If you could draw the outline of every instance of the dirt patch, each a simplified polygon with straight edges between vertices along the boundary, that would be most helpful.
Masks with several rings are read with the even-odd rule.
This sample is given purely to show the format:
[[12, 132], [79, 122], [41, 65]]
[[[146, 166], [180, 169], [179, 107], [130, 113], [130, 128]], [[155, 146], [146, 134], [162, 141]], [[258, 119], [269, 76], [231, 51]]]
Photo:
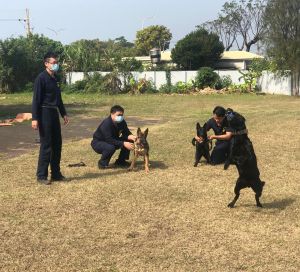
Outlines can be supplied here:
[[[0, 158], [10, 158], [18, 156], [27, 152], [40, 145], [38, 144], [39, 137], [38, 132], [33, 130], [31, 127], [31, 122], [28, 121], [21, 124], [17, 124], [12, 126], [0, 128]], [[62, 125], [62, 133], [63, 141], [73, 140], [80, 140], [86, 138], [91, 138], [95, 130], [100, 123], [102, 119], [98, 118], [77, 118], [71, 119], [70, 124], [66, 127]], [[133, 133], [135, 133], [134, 129], [139, 126], [143, 128], [164, 122], [164, 121], [160, 119], [142, 118], [134, 116], [126, 118], [128, 124]]]

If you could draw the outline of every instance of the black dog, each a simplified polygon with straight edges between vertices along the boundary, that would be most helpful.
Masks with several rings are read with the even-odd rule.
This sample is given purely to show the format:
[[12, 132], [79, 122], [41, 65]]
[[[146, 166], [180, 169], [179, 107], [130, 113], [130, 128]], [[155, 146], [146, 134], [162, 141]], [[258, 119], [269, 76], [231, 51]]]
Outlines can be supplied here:
[[224, 165], [224, 169], [228, 168], [230, 163], [236, 165], [239, 175], [234, 189], [235, 195], [233, 201], [228, 204], [228, 207], [233, 208], [240, 195], [240, 190], [247, 187], [251, 187], [255, 194], [255, 198], [257, 207], [263, 207], [259, 200], [263, 190], [264, 182], [260, 180], [260, 173], [257, 165], [257, 161], [255, 153], [253, 147], [252, 143], [248, 137], [245, 121], [246, 121], [244, 117], [231, 109], [227, 109], [226, 117], [228, 124], [228, 131], [232, 131], [233, 135], [230, 141], [230, 149], [228, 158]]
[[208, 140], [207, 134], [206, 123], [205, 123], [202, 128], [198, 122], [196, 125], [196, 134], [200, 139], [199, 143], [194, 137], [192, 140], [192, 144], [197, 147], [196, 148], [195, 158], [194, 167], [198, 167], [197, 166], [202, 156], [204, 156], [208, 164], [209, 163], [211, 162], [209, 150], [210, 150], [209, 143], [211, 145], [211, 141]]

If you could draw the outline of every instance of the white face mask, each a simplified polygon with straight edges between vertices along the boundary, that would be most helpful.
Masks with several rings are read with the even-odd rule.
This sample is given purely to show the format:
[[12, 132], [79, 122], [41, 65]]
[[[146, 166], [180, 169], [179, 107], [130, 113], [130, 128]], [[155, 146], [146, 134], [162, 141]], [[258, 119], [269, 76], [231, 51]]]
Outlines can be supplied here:
[[51, 71], [56, 72], [59, 70], [59, 64], [55, 64], [57, 63], [53, 64], [52, 65], [50, 69]]
[[115, 121], [117, 123], [119, 123], [123, 121], [124, 119], [124, 117], [122, 116], [116, 116]]

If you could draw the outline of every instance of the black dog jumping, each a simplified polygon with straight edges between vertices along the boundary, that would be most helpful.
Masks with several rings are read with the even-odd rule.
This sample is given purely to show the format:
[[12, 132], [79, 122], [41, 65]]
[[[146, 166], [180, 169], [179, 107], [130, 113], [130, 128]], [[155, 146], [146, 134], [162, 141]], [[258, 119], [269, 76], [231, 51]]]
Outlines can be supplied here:
[[198, 167], [197, 166], [202, 156], [204, 156], [208, 164], [209, 163], [211, 162], [209, 150], [210, 150], [209, 143], [211, 144], [211, 141], [208, 140], [207, 134], [206, 123], [205, 123], [202, 128], [198, 122], [196, 125], [196, 131], [197, 135], [200, 139], [200, 141], [197, 141], [194, 137], [192, 140], [192, 144], [196, 147], [195, 158], [194, 167]]
[[245, 121], [246, 121], [244, 117], [231, 109], [227, 109], [226, 117], [228, 124], [228, 131], [231, 131], [233, 135], [230, 141], [230, 149], [228, 158], [224, 165], [224, 169], [228, 168], [230, 164], [236, 165], [239, 175], [234, 189], [235, 195], [234, 199], [228, 205], [228, 207], [233, 208], [240, 195], [240, 190], [250, 186], [255, 193], [255, 198], [257, 207], [263, 207], [259, 200], [262, 194], [264, 184], [266, 183], [260, 180], [260, 173], [257, 165], [257, 161], [255, 153], [253, 147], [252, 143], [248, 137]]

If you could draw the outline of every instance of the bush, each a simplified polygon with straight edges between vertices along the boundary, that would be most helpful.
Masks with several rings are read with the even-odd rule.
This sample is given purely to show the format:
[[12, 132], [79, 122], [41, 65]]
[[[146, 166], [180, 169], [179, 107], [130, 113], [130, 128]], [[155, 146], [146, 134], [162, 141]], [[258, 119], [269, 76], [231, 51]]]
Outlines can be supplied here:
[[77, 81], [74, 83], [69, 85], [66, 89], [67, 92], [77, 92], [96, 93], [96, 92], [103, 93], [114, 93], [115, 91], [114, 86], [115, 88], [114, 82], [115, 84], [116, 80], [115, 76], [111, 73], [104, 76], [98, 73], [94, 73], [90, 75], [89, 74], [82, 80]]
[[192, 93], [190, 92], [194, 91], [195, 87], [194, 81], [190, 81], [186, 83], [180, 81], [175, 84], [173, 92], [180, 93], [180, 94], [187, 93]]
[[159, 92], [162, 93], [166, 93], [166, 94], [174, 92], [174, 86], [172, 85], [166, 84], [162, 84], [159, 88]]
[[157, 92], [156, 88], [154, 84], [151, 80], [145, 80], [144, 85], [142, 88], [141, 94], [142, 93], [155, 93]]
[[98, 73], [93, 73], [92, 75], [88, 75], [86, 79], [86, 84], [84, 90], [85, 92], [90, 93], [94, 93], [98, 92], [101, 93], [106, 91], [105, 84], [105, 77]]
[[25, 92], [32, 92], [34, 87], [34, 83], [32, 82], [28, 82], [25, 86], [23, 90]]
[[244, 83], [245, 84], [231, 84], [229, 88], [228, 89], [229, 93], [245, 93], [249, 92], [248, 89], [248, 85]]
[[230, 76], [229, 75], [225, 75], [227, 76], [224, 76], [220, 78], [219, 79], [215, 86], [216, 89], [218, 90], [226, 88], [229, 88], [232, 84], [232, 80]]
[[202, 89], [206, 87], [216, 88], [219, 82], [220, 82], [220, 78], [219, 76], [212, 68], [208, 67], [203, 67], [198, 70], [195, 80], [195, 84], [197, 87]]
[[153, 93], [157, 92], [157, 91], [154, 84], [151, 80], [147, 80], [144, 78], [142, 78], [138, 80], [136, 80], [132, 77], [130, 80], [130, 88], [128, 91], [129, 93], [134, 94]]
[[87, 79], [83, 79], [83, 80], [76, 81], [75, 83], [68, 85], [67, 84], [67, 88], [66, 91], [71, 92], [81, 92], [79, 91], [83, 92], [85, 89], [86, 85], [88, 81]]

